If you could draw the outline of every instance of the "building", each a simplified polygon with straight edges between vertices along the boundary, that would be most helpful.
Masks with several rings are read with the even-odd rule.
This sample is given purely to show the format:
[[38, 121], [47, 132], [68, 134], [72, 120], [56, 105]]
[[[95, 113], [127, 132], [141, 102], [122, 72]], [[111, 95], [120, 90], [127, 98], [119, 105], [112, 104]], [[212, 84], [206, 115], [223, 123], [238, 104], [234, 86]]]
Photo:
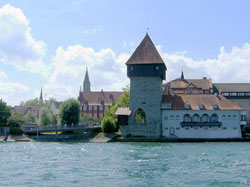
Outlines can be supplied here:
[[39, 106], [15, 106], [14, 109], [15, 112], [19, 112], [23, 114], [23, 115], [27, 115], [30, 111], [38, 120], [39, 118], [40, 109], [43, 107]]
[[183, 71], [182, 70], [181, 77], [182, 78], [178, 78], [167, 83], [163, 85], [164, 93], [167, 94], [173, 94], [171, 93], [180, 94], [184, 94], [182, 93], [189, 94], [212, 94], [213, 92], [212, 82], [211, 79], [207, 79], [206, 77], [203, 77], [203, 79], [186, 79], [185, 80]]
[[202, 94], [198, 95], [194, 94], [179, 94], [177, 95], [163, 95], [162, 106], [162, 136], [170, 138], [195, 138], [216, 139], [237, 138], [241, 138], [241, 128], [247, 124], [243, 119], [246, 113], [237, 103], [233, 103], [231, 102], [221, 95], [217, 96], [213, 94]]
[[[165, 80], [165, 73], [167, 69], [164, 62], [158, 52], [148, 34], [147, 34], [127, 62], [127, 75], [130, 79], [130, 103], [129, 108], [119, 108], [116, 112], [122, 135], [125, 136], [165, 137], [172, 138], [202, 138], [207, 139], [241, 138], [241, 125], [246, 125], [245, 118], [246, 111], [236, 103], [233, 103], [221, 95], [216, 95], [212, 94], [212, 87], [211, 80], [205, 79], [201, 79], [197, 80], [193, 79], [185, 80], [183, 72], [180, 79], [170, 82], [168, 93], [163, 93], [163, 88], [162, 81]], [[180, 90], [180, 85], [183, 85]]]
[[52, 103], [50, 107], [50, 110], [53, 115], [58, 115], [59, 113], [59, 108], [62, 103], [63, 102], [59, 102], [56, 101], [52, 102]]
[[214, 92], [222, 95], [232, 102], [236, 102], [242, 107], [246, 109], [247, 109], [247, 114], [246, 116], [247, 124], [250, 125], [250, 83], [214, 83], [213, 86]]
[[84, 79], [83, 86], [83, 90], [82, 92], [80, 87], [79, 95], [78, 99], [79, 99], [81, 106], [81, 114], [95, 117], [99, 119], [104, 117], [105, 110], [107, 110], [114, 104], [115, 104], [118, 99], [122, 94], [122, 92], [108, 91], [102, 91], [104, 90], [98, 91], [91, 91], [90, 82], [88, 73], [88, 69], [86, 69], [85, 77]]

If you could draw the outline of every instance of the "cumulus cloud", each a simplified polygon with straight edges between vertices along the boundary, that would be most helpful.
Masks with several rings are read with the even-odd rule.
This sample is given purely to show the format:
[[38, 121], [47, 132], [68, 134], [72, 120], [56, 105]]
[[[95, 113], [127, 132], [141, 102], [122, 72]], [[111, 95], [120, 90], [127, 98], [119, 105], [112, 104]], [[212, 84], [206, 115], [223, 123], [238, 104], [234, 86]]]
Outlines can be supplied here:
[[226, 52], [224, 47], [221, 47], [217, 58], [213, 59], [209, 59], [197, 60], [186, 56], [187, 51], [182, 52], [178, 52], [171, 54], [166, 53], [162, 53], [162, 57], [163, 57], [168, 68], [167, 75], [167, 81], [180, 77], [181, 70], [183, 70], [186, 78], [199, 78], [206, 77], [211, 78], [213, 82], [250, 82], [250, 78], [249, 74], [250, 68], [250, 44], [246, 43], [241, 47], [233, 47], [231, 51]]
[[29, 21], [26, 17], [21, 9], [12, 6], [8, 4], [0, 8], [0, 56], [1, 62], [10, 65], [12, 65], [20, 70], [28, 71], [34, 73], [45, 73], [46, 69], [42, 59], [46, 54], [46, 44], [42, 41], [37, 41], [32, 37], [31, 33], [31, 29], [29, 25]]
[[87, 66], [88, 68], [92, 90], [120, 90], [127, 85], [129, 80], [126, 76], [126, 68], [125, 63], [129, 56], [128, 54], [124, 54], [116, 55], [112, 49], [101, 49], [100, 51], [96, 51], [92, 48], [86, 47], [81, 46], [83, 45], [72, 45], [74, 46], [69, 46], [65, 49], [61, 47], [57, 47], [56, 53], [52, 60], [51, 66], [53, 71], [47, 82], [44, 87], [46, 93], [52, 94], [55, 97], [61, 98], [74, 97], [78, 95], [80, 87], [84, 79], [85, 72]]
[[24, 95], [24, 94], [28, 92], [28, 87], [20, 83], [15, 82], [11, 82], [8, 78], [7, 74], [5, 72], [1, 71], [0, 72], [0, 98], [7, 102], [9, 105], [13, 105], [19, 103], [22, 98]]

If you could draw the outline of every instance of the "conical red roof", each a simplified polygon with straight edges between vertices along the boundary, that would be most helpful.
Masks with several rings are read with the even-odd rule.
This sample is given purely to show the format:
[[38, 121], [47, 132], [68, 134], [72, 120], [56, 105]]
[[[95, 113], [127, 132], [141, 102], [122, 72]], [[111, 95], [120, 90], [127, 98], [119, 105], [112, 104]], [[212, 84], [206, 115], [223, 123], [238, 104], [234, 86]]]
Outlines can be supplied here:
[[127, 64], [162, 64], [166, 65], [165, 64], [163, 60], [157, 50], [155, 46], [150, 38], [148, 34], [146, 34], [146, 35], [140, 44], [131, 56], [126, 63]]

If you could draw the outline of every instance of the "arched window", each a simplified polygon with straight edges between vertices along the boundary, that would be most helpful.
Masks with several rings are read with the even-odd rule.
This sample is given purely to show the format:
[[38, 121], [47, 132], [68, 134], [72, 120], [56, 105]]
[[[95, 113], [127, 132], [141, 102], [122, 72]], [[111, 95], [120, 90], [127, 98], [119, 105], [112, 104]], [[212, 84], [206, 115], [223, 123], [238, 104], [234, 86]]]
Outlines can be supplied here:
[[202, 122], [205, 123], [209, 122], [209, 118], [208, 114], [203, 114], [202, 117]]
[[146, 123], [146, 116], [145, 112], [141, 109], [137, 109], [136, 114], [136, 123]]
[[200, 122], [200, 116], [198, 114], [194, 114], [192, 118], [192, 122]]
[[211, 118], [211, 122], [218, 122], [218, 115], [216, 114], [212, 114]]
[[184, 117], [183, 121], [184, 119], [184, 122], [191, 122], [191, 118], [189, 114], [185, 114]]

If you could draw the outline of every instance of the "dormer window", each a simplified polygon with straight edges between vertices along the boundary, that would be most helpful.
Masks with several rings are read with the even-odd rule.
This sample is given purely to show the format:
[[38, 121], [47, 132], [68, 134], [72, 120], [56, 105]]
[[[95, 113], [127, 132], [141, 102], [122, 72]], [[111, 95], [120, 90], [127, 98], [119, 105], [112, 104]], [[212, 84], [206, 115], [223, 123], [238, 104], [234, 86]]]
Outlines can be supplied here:
[[184, 108], [186, 109], [190, 109], [190, 104], [184, 104]]
[[212, 104], [212, 108], [215, 110], [218, 109], [218, 105], [216, 104]]
[[202, 110], [204, 109], [204, 105], [202, 104], [198, 104], [199, 109]]

